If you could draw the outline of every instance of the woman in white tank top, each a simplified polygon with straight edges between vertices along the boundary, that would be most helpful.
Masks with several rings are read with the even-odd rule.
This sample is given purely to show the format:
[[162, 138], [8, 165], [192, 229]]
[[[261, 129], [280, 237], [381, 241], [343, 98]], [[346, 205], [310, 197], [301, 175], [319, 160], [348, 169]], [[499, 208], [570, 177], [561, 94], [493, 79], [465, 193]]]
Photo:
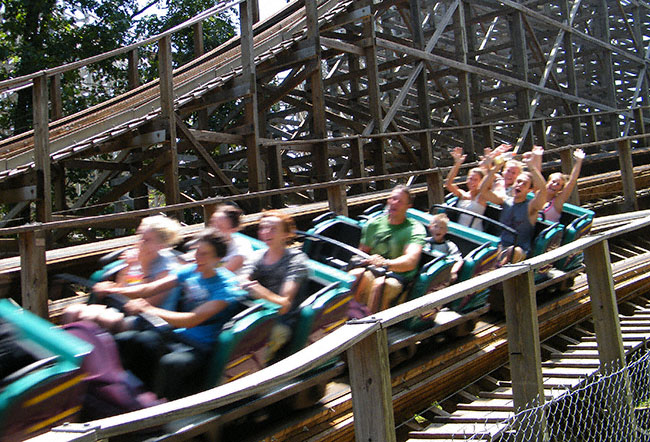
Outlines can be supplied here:
[[[451, 154], [454, 160], [454, 165], [446, 179], [445, 188], [459, 198], [458, 207], [482, 215], [484, 214], [487, 204], [485, 197], [481, 196], [479, 191], [481, 182], [485, 176], [485, 172], [479, 168], [474, 168], [470, 170], [467, 176], [467, 185], [468, 191], [460, 189], [454, 182], [462, 164], [467, 156], [463, 152], [461, 147], [455, 147]], [[458, 220], [459, 223], [480, 230], [483, 230], [482, 220], [470, 216], [466, 214], [461, 214]]]

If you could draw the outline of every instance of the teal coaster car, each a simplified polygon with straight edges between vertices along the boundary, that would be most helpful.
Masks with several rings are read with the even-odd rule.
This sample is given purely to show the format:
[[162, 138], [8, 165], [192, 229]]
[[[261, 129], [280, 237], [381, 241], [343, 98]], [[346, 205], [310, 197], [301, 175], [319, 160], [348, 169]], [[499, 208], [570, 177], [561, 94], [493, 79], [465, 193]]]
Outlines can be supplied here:
[[[354, 249], [360, 242], [362, 225], [382, 213], [383, 206], [375, 206], [365, 212], [362, 220], [355, 220], [348, 217], [327, 214], [314, 220], [315, 226], [307, 233], [313, 237], [306, 238], [303, 250], [313, 259], [344, 269], [354, 254], [359, 252]], [[448, 237], [458, 245], [465, 258], [459, 276], [459, 280], [464, 280], [493, 267], [498, 243], [498, 238], [469, 229], [454, 223], [450, 223]], [[436, 252], [430, 252], [425, 246], [419, 265], [419, 274], [396, 301], [398, 303], [417, 298], [449, 284], [450, 271], [454, 261]], [[473, 300], [462, 300], [452, 303], [449, 307], [464, 312], [485, 304], [486, 292]], [[433, 324], [437, 311], [433, 311], [405, 325], [414, 329], [421, 329]], [[408, 209], [407, 216], [428, 226], [431, 220], [431, 215], [414, 209]], [[330, 238], [335, 241], [319, 241], [315, 236]]]
[[[567, 203], [565, 203], [561, 214], [560, 223], [565, 226], [562, 238], [561, 245], [565, 245], [586, 235], [590, 232], [592, 226], [595, 213], [591, 210], [587, 209]], [[580, 252], [568, 256], [554, 263], [555, 268], [565, 271], [571, 271], [581, 266], [583, 261], [583, 254]]]
[[[11, 331], [18, 349], [13, 354], [21, 353], [27, 356], [27, 364], [10, 373], [3, 373], [3, 377], [0, 381], [0, 441], [21, 441], [35, 436], [65, 422], [74, 421], [81, 410], [86, 387], [81, 366], [84, 358], [93, 349], [89, 344], [56, 327], [47, 321], [23, 309], [6, 299], [0, 299], [0, 319]], [[3, 362], [4, 368], [11, 366]]]

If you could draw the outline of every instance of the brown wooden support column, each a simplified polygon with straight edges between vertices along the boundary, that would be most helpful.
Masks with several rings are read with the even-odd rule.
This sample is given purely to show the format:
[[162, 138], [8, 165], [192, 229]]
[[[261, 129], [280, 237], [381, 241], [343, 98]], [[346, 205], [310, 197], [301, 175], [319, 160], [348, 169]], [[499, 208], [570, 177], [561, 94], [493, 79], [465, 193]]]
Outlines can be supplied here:
[[506, 280], [503, 285], [510, 366], [512, 379], [513, 401], [515, 410], [519, 410], [534, 404], [540, 404], [544, 402], [541, 365], [541, 352], [533, 271], [531, 270], [523, 274]]
[[140, 77], [138, 68], [139, 60], [139, 53], [137, 48], [128, 52], [127, 56], [128, 64], [128, 85], [129, 89], [134, 89], [140, 86]]
[[[527, 46], [522, 13], [518, 11], [513, 11], [508, 17], [511, 39], [513, 44], [512, 53], [512, 68], [513, 76], [521, 80], [528, 82], [528, 69]], [[516, 92], [517, 102], [517, 114], [520, 119], [527, 119], [532, 118], [530, 104], [530, 95], [528, 89], [522, 88]], [[524, 139], [519, 139], [515, 148], [521, 150], [529, 150], [532, 146], [532, 135], [529, 130]]]
[[47, 76], [44, 74], [33, 79], [33, 114], [34, 136], [34, 158], [37, 190], [36, 213], [37, 221], [44, 222], [51, 221], [52, 205], [51, 182], [51, 171], [49, 150], [48, 103]]
[[638, 210], [638, 204], [636, 196], [636, 191], [630, 141], [628, 140], [622, 140], [617, 143], [617, 148], [624, 195], [625, 200], [623, 206], [624, 210], [629, 211]]
[[[284, 187], [283, 171], [281, 155], [281, 146], [277, 145], [267, 146], [267, 169], [270, 181], [270, 187], [274, 189], [279, 189]], [[270, 197], [272, 208], [280, 208], [284, 206], [284, 204], [282, 195], [274, 195]]]
[[[429, 129], [432, 127], [430, 106], [428, 92], [428, 87], [427, 70], [423, 68], [417, 78], [415, 83], [417, 90], [418, 115], [421, 129]], [[421, 24], [421, 0], [410, 0], [410, 13], [413, 31], [414, 45], [417, 49], [425, 50], [425, 44], [423, 32]], [[428, 130], [419, 134], [420, 154], [421, 167], [426, 168], [433, 168], [435, 165], [432, 149], [432, 141], [431, 132]], [[437, 202], [434, 201], [435, 189], [429, 189], [427, 193], [427, 202], [429, 207]]]
[[[364, 150], [364, 141], [360, 136], [354, 140], [350, 140], [350, 149], [351, 167], [354, 178], [362, 178], [366, 176]], [[353, 185], [350, 191], [352, 193], [363, 193], [367, 192], [367, 185], [363, 183], [357, 185]]]
[[[316, 0], [305, 0], [305, 5], [307, 29], [307, 41], [313, 45], [315, 52], [315, 60], [311, 63], [315, 63], [315, 68], [309, 77], [308, 82], [308, 87], [311, 91], [312, 109], [311, 128], [312, 136], [317, 139], [327, 139], [325, 107], [325, 93], [322, 76], [321, 59], [321, 49], [318, 19], [317, 3]], [[312, 151], [312, 174], [317, 182], [329, 181], [332, 176], [328, 160], [328, 142], [319, 142], [314, 144]], [[324, 199], [326, 192], [322, 189], [315, 190], [316, 200]]]
[[[643, 120], [644, 118], [644, 112], [642, 107], [635, 107], [634, 110], [634, 119], [636, 131], [637, 135], [641, 135], [646, 133], [645, 129], [645, 125]], [[648, 143], [646, 138], [637, 140], [638, 147], [645, 147]]]
[[[253, 33], [252, 26], [253, 18], [254, 0], [246, 0], [239, 4], [240, 12], [240, 33], [242, 69], [242, 75], [249, 86], [249, 96], [244, 99], [244, 120], [249, 132], [244, 136], [247, 153], [249, 192], [255, 192], [266, 189], [262, 168], [261, 151], [259, 143], [259, 120], [256, 71], [254, 60]], [[259, 211], [261, 204], [260, 200], [252, 201], [251, 204], [253, 211]]]
[[[137, 47], [127, 53], [128, 69], [128, 87], [130, 91], [140, 86], [140, 77], [138, 68], [139, 60], [139, 53]], [[148, 200], [148, 189], [145, 184], [141, 184], [135, 187], [130, 192], [130, 194], [133, 199], [133, 207], [137, 210], [146, 209], [149, 207]], [[133, 168], [132, 173], [142, 167], [142, 161], [133, 161], [131, 164]], [[131, 155], [139, 155], [147, 149], [145, 147], [132, 151]]]
[[61, 84], [61, 74], [55, 74], [51, 77], [50, 82], [51, 120], [55, 121], [63, 117], [62, 101]]
[[336, 185], [327, 187], [327, 193], [329, 206], [329, 210], [337, 214], [341, 215], [348, 216], [348, 209], [347, 202], [346, 189], [344, 185]]
[[607, 364], [625, 364], [625, 357], [617, 306], [608, 245], [607, 241], [602, 241], [584, 250], [584, 258], [587, 275], [599, 355], [601, 366]]
[[386, 330], [380, 329], [375, 333], [356, 344], [347, 351], [354, 420], [355, 436], [356, 441], [371, 441], [392, 442], [396, 440], [392, 400], [392, 394]]
[[[612, 52], [608, 49], [604, 48], [600, 50], [598, 67], [596, 71], [599, 81], [605, 95], [603, 102], [613, 108], [617, 108], [616, 89]], [[609, 15], [609, 6], [611, 2], [607, 0], [600, 0], [593, 5], [601, 12], [595, 16], [592, 28], [594, 36], [604, 42], [609, 44], [611, 41]], [[612, 113], [607, 117], [611, 132], [609, 138], [617, 138], [621, 135], [620, 124], [618, 114]]]
[[53, 166], [53, 171], [54, 209], [57, 211], [64, 211], [67, 207], [65, 191], [65, 167], [60, 163]]
[[44, 318], [48, 319], [48, 290], [46, 260], [46, 236], [44, 231], [33, 231], [19, 234], [19, 245], [21, 269], [21, 285], [22, 307]]
[[[363, 50], [366, 63], [366, 73], [368, 81], [367, 85], [368, 91], [369, 109], [374, 127], [373, 132], [376, 133], [380, 130], [382, 122], [382, 107], [380, 95], [377, 52], [376, 39], [376, 32], [374, 19], [372, 18], [363, 22], [363, 34], [366, 45]], [[387, 173], [386, 159], [385, 154], [385, 139], [382, 137], [372, 139], [372, 155], [375, 175], [383, 175]], [[384, 180], [376, 184], [378, 189], [386, 189], [386, 183]], [[367, 131], [364, 131], [364, 135], [368, 135]], [[360, 6], [365, 6], [367, 2]]]
[[[468, 128], [462, 130], [463, 146], [465, 152], [469, 155], [472, 160], [478, 159], [478, 153], [474, 142], [473, 131], [469, 126], [472, 126], [472, 105], [470, 91], [470, 74], [466, 71], [458, 70], [456, 74], [458, 81], [459, 97], [460, 101], [458, 108], [461, 121], [461, 125], [468, 126]], [[455, 49], [457, 56], [457, 60], [464, 64], [468, 64], [468, 46], [467, 29], [465, 21], [466, 16], [465, 11], [465, 2], [459, 1], [458, 6], [454, 14], [454, 21], [453, 25], [454, 33]]]
[[442, 175], [439, 170], [434, 172], [426, 175], [427, 187], [427, 196], [430, 208], [434, 204], [444, 204], [444, 195], [445, 195]]
[[[560, 152], [561, 166], [561, 170], [563, 174], [570, 175], [573, 168], [574, 162], [573, 153], [573, 149], [567, 149]], [[574, 186], [573, 192], [572, 193], [568, 200], [569, 203], [576, 205], [580, 205], [580, 201], [579, 197], [578, 186]]]
[[174, 94], [172, 64], [171, 43], [171, 37], [168, 35], [163, 37], [158, 41], [161, 107], [161, 113], [166, 122], [168, 134], [167, 138], [169, 142], [169, 163], [165, 169], [165, 190], [166, 204], [169, 205], [180, 203], [179, 174], [178, 165], [177, 134], [174, 107]]
[[[566, 70], [568, 91], [571, 95], [578, 96], [579, 94], [578, 84], [575, 66], [575, 57], [573, 39], [573, 34], [569, 32], [565, 32], [563, 38], [563, 47], [565, 55], [565, 65]], [[580, 144], [584, 142], [580, 118], [572, 118], [571, 121], [573, 143]], [[560, 5], [562, 12], [563, 19], [568, 21], [570, 17], [570, 13], [571, 9], [568, 0], [560, 0]], [[578, 107], [576, 103], [570, 103], [569, 106], [573, 114], [578, 114]]]
[[594, 115], [593, 114], [587, 116], [587, 130], [590, 141], [591, 142], [595, 142], [599, 140], [597, 127], [598, 128], [596, 119]]
[[[205, 53], [204, 44], [203, 26], [203, 22], [198, 22], [193, 25], [192, 29], [193, 43], [194, 47], [194, 51], [193, 55], [195, 59], [201, 57]], [[207, 109], [202, 109], [197, 112], [197, 128], [203, 130], [207, 130], [209, 126], [209, 117]]]
[[547, 147], [547, 142], [546, 129], [547, 131], [546, 121], [542, 119], [535, 122], [534, 127], [534, 132], [535, 144], [541, 146], [546, 149]]
[[203, 207], [203, 211], [204, 225], [206, 228], [209, 224], [209, 222], [216, 209], [218, 205], [216, 204], [206, 204]]

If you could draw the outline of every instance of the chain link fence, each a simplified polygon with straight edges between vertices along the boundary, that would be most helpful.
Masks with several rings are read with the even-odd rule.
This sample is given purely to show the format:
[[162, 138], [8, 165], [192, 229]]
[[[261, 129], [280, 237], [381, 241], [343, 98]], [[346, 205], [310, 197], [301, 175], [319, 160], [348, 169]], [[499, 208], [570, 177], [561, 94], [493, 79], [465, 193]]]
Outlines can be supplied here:
[[582, 381], [577, 388], [567, 391], [542, 405], [532, 406], [501, 422], [495, 423], [487, 418], [484, 424], [474, 424], [465, 426], [460, 434], [448, 439], [470, 441], [529, 442], [547, 441], [552, 442], [601, 442], [605, 441], [628, 442], [650, 442], [650, 350], [645, 349], [628, 357], [628, 365], [624, 368], [608, 366]]

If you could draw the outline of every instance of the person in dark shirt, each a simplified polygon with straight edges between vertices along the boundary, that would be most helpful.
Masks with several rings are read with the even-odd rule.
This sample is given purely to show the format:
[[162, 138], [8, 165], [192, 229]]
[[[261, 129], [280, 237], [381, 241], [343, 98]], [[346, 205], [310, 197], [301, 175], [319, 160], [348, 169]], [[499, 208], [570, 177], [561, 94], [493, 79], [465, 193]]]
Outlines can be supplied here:
[[295, 231], [295, 225], [292, 218], [281, 211], [271, 210], [263, 213], [258, 229], [258, 237], [269, 247], [258, 251], [244, 267], [242, 273], [245, 279], [241, 286], [247, 290], [252, 297], [265, 300], [278, 305], [281, 316], [280, 321], [273, 327], [267, 356], [270, 360], [275, 354], [289, 339], [291, 335], [291, 315], [300, 302], [297, 296], [302, 285], [308, 278], [307, 256], [301, 251], [287, 247]]

